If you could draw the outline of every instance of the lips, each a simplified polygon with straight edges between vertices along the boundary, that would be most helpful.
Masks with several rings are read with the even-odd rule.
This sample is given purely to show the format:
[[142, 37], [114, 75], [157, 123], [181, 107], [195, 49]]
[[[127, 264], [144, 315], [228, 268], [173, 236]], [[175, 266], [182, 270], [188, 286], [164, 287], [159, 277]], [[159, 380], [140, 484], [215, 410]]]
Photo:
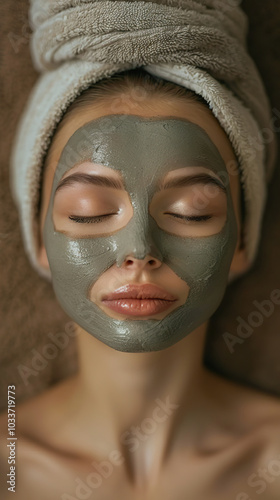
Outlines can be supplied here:
[[142, 285], [125, 285], [117, 289], [112, 293], [105, 296], [104, 299], [108, 300], [129, 299], [160, 299], [170, 301], [175, 301], [176, 299], [175, 297], [162, 289], [154, 285], [148, 284]]
[[102, 304], [119, 313], [132, 316], [144, 316], [157, 314], [166, 310], [177, 300], [174, 296], [159, 287], [150, 284], [136, 285], [129, 284], [121, 287], [111, 293], [106, 295], [102, 300]]

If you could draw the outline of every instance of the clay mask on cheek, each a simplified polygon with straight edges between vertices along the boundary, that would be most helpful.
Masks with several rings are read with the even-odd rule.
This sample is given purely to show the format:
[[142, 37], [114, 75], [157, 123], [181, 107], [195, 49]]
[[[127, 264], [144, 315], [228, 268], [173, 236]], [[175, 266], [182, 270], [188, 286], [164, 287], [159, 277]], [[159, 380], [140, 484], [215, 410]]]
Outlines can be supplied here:
[[[221, 302], [227, 285], [229, 269], [237, 241], [237, 227], [226, 166], [217, 149], [203, 129], [187, 120], [169, 118], [163, 119], [147, 118], [131, 115], [110, 115], [91, 121], [79, 129], [71, 136], [62, 153], [55, 174], [44, 230], [44, 240], [50, 265], [55, 293], [66, 313], [87, 332], [114, 349], [129, 352], [144, 352], [161, 350], [175, 344], [211, 317]], [[90, 159], [94, 162], [120, 171], [133, 207], [133, 216], [124, 228], [108, 236], [75, 239], [55, 230], [52, 217], [55, 190], [63, 175], [76, 164]], [[100, 275], [116, 263], [119, 267], [127, 256], [131, 255], [142, 260], [147, 254], [157, 257], [170, 267], [191, 288], [185, 303], [160, 320], [117, 320], [110, 317], [89, 299], [89, 291]], [[227, 219], [220, 232], [211, 236], [190, 238], [170, 234], [160, 228], [149, 213], [149, 206], [159, 181], [170, 171], [188, 166], [195, 167], [205, 167], [228, 180], [225, 184], [227, 200]]]

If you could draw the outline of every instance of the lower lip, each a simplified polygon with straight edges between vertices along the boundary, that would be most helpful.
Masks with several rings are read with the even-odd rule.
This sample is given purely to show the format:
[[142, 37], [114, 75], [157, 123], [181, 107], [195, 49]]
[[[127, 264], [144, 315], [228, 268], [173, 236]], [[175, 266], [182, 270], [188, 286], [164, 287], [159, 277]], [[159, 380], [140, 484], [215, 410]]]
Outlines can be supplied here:
[[103, 300], [102, 303], [109, 308], [114, 311], [123, 314], [127, 316], [144, 316], [157, 314], [162, 312], [170, 308], [174, 302], [161, 299], [118, 299], [116, 300]]

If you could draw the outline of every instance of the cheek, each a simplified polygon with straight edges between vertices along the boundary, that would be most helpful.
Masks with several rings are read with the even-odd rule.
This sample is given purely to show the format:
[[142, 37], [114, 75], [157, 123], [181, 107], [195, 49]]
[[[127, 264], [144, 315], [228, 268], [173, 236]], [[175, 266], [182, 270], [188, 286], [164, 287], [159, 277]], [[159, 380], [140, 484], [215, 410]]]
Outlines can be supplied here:
[[181, 238], [166, 234], [162, 231], [160, 244], [162, 249], [164, 249], [164, 259], [168, 266], [183, 280], [189, 285], [192, 293], [205, 289], [209, 286], [222, 287], [227, 283], [227, 279], [235, 245], [235, 235], [234, 226], [232, 227], [228, 224], [225, 225], [220, 233], [204, 238]]

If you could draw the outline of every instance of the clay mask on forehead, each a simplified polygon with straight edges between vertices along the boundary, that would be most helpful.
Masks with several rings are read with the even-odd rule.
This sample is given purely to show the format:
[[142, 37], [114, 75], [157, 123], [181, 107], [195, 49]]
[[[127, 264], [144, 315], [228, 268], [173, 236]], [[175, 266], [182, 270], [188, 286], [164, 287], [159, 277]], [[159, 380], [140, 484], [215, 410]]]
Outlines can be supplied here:
[[[116, 350], [130, 352], [144, 352], [161, 350], [175, 344], [211, 317], [220, 304], [227, 285], [229, 269], [237, 241], [237, 226], [231, 197], [229, 181], [225, 182], [227, 201], [227, 219], [219, 233], [205, 237], [183, 237], [171, 234], [160, 228], [149, 212], [149, 206], [161, 179], [172, 170], [185, 167], [206, 167], [227, 180], [228, 176], [225, 164], [216, 147], [202, 128], [184, 119], [166, 118], [147, 118], [131, 115], [110, 115], [91, 121], [79, 129], [71, 136], [62, 153], [56, 170], [44, 230], [44, 240], [51, 270], [54, 289], [59, 302], [72, 319], [90, 334]], [[64, 174], [75, 165], [88, 160], [120, 172], [133, 207], [133, 215], [126, 226], [109, 235], [75, 239], [55, 230], [52, 217], [55, 190]], [[159, 259], [173, 270], [178, 277], [185, 281], [190, 288], [187, 301], [162, 319], [118, 320], [110, 317], [89, 299], [89, 291], [101, 275], [114, 264], [120, 267], [128, 255], [142, 260], [148, 254]]]

